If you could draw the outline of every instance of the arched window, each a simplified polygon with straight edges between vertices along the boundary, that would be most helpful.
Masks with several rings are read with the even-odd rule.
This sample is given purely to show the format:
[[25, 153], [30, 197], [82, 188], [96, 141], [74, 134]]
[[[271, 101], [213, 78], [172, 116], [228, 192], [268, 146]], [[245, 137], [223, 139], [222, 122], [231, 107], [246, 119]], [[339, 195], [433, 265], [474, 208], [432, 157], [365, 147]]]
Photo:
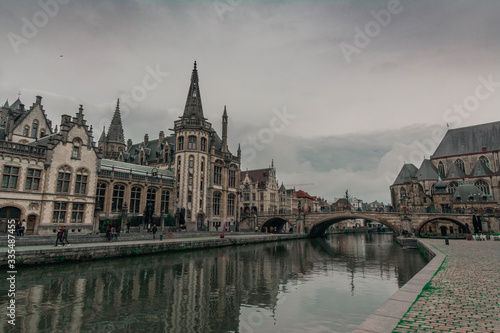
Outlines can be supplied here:
[[148, 204], [151, 203], [151, 206], [154, 212], [154, 210], [156, 199], [156, 189], [152, 188], [148, 188], [147, 193], [147, 202]]
[[27, 125], [25, 125], [23, 133], [23, 136], [28, 137], [29, 135], [29, 131], [30, 127]]
[[483, 156], [482, 156], [478, 159], [482, 162], [483, 162], [486, 167], [490, 168], [489, 159], [487, 157]]
[[201, 151], [206, 151], [207, 142], [206, 138], [201, 138]]
[[38, 125], [38, 120], [34, 120], [32, 124], [32, 128], [31, 135], [32, 138], [36, 138], [37, 137]]
[[197, 139], [196, 136], [189, 136], [188, 139], [188, 149], [192, 150], [196, 150], [196, 143]]
[[189, 167], [191, 170], [194, 166], [194, 158], [195, 157], [191, 156], [189, 158]]
[[61, 166], [58, 171], [58, 175], [56, 187], [56, 192], [64, 193], [68, 193], [69, 192], [69, 188], [71, 177], [71, 168], [68, 166]]
[[236, 171], [234, 170], [229, 170], [229, 187], [231, 188], [235, 188], [236, 186]]
[[217, 165], [215, 165], [214, 168], [214, 184], [217, 185], [221, 185], [222, 183], [222, 167]]
[[214, 216], [219, 216], [220, 214], [220, 207], [221, 193], [219, 192], [214, 192], [213, 197], [213, 208], [212, 206]]
[[463, 171], [465, 172], [465, 165], [462, 159], [458, 159], [454, 161], [455, 165]]
[[187, 201], [188, 203], [192, 203], [192, 192], [188, 192]]
[[114, 186], [113, 190], [112, 205], [112, 212], [120, 212], [123, 206], [124, 197], [125, 187], [124, 185], [119, 185], [119, 184]]
[[456, 182], [450, 182], [448, 185], [447, 189], [448, 193], [454, 193], [459, 184]]
[[86, 194], [87, 183], [88, 177], [88, 172], [86, 169], [82, 168], [78, 170], [77, 171], [75, 183], [75, 194]]
[[184, 148], [183, 149], [184, 143], [184, 137], [182, 136], [181, 135], [178, 139], [178, 151], [182, 151]]
[[141, 196], [142, 188], [138, 186], [134, 186], [136, 187], [132, 187], [131, 191], [129, 208], [131, 213], [139, 213], [140, 211]]
[[440, 174], [441, 178], [444, 178], [445, 176], [445, 167], [443, 162], [441, 160], [438, 164], [438, 168], [439, 176]]
[[100, 207], [100, 209], [104, 211], [105, 209], [105, 204], [106, 190], [107, 186], [106, 183], [99, 183], [97, 184], [96, 197], [96, 203], [99, 203]]
[[164, 190], [163, 192], [162, 190], [161, 203], [161, 212], [167, 214], [169, 210], [169, 208], [170, 192]]
[[81, 147], [82, 143], [80, 139], [77, 138], [73, 140], [73, 146], [71, 159], [80, 159], [81, 157]]
[[235, 212], [235, 196], [234, 194], [230, 194], [229, 193], [228, 198], [227, 215], [230, 216], [234, 216]]
[[475, 182], [474, 185], [485, 194], [488, 195], [490, 195], [490, 187], [488, 183], [486, 181], [482, 180], [479, 180]]

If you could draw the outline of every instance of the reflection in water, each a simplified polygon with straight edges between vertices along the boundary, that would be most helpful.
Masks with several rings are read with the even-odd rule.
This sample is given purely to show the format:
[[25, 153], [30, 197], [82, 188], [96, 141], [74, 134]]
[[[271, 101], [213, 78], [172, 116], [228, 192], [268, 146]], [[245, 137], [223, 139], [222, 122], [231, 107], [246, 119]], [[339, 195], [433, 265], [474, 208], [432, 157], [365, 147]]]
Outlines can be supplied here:
[[[394, 243], [391, 235], [358, 234], [354, 235], [336, 235], [326, 239], [302, 240], [137, 257], [105, 260], [75, 264], [67, 264], [22, 268], [17, 277], [17, 316], [15, 329], [11, 330], [3, 320], [1, 329], [17, 332], [271, 332], [350, 332], [402, 285], [424, 266], [424, 260], [416, 250], [404, 250]], [[0, 300], [4, 312], [7, 304], [6, 291], [1, 291]]]

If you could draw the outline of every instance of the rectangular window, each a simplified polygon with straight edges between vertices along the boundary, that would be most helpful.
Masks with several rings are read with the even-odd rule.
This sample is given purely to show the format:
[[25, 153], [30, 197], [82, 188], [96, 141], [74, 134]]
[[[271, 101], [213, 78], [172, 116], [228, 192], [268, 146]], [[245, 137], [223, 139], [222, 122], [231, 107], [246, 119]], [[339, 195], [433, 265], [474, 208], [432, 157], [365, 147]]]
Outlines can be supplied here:
[[162, 191], [161, 204], [161, 212], [163, 212], [166, 214], [168, 213], [169, 207], [170, 192], [168, 191]]
[[189, 136], [188, 139], [188, 149], [192, 150], [196, 150], [196, 139], [198, 139], [194, 136]]
[[262, 191], [260, 194], [260, 201], [264, 201], [264, 194]]
[[85, 204], [81, 203], [73, 203], [72, 206], [72, 212], [71, 219], [71, 223], [82, 223], [83, 221], [83, 219]]
[[70, 178], [71, 174], [66, 172], [59, 172], [58, 175], [56, 190], [56, 192], [61, 192], [65, 193], [69, 192], [69, 190]]
[[87, 177], [86, 175], [76, 175], [75, 190], [75, 194], [84, 194], [86, 193]]
[[218, 166], [214, 166], [214, 184], [217, 185], [221, 185], [222, 183], [221, 179], [222, 177], [222, 167]]
[[229, 195], [228, 198], [228, 203], [227, 210], [228, 216], [234, 216], [235, 210], [235, 196], [233, 195]]
[[4, 169], [2, 181], [2, 188], [16, 189], [19, 171], [19, 167], [8, 166], [4, 166]]
[[256, 194], [254, 193], [252, 193], [252, 200], [255, 201], [256, 201]]
[[52, 223], [65, 223], [65, 219], [67, 207], [67, 203], [63, 202], [54, 202], [54, 207], [53, 214]]
[[229, 187], [234, 188], [235, 188], [236, 172], [233, 170], [229, 170]]
[[35, 191], [39, 190], [39, 186], [41, 177], [41, 170], [35, 169], [29, 169], [28, 168], [27, 173], [25, 188], [27, 190], [31, 190]]
[[250, 193], [244, 193], [244, 199], [242, 200], [246, 201], [250, 201]]

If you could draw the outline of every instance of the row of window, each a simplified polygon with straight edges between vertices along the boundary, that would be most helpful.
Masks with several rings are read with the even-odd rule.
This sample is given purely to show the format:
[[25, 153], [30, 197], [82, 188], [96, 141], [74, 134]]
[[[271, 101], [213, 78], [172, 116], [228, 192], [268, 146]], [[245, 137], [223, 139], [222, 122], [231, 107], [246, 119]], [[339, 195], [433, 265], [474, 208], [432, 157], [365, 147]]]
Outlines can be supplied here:
[[[215, 165], [213, 175], [213, 183], [216, 185], [222, 185], [222, 166]], [[229, 176], [228, 180], [229, 182], [228, 186], [231, 188], [236, 188], [236, 170], [229, 170]], [[188, 166], [191, 174], [194, 167], [194, 156], [189, 156], [188, 162]], [[182, 160], [180, 156], [177, 162], [178, 166], [177, 173], [177, 180], [180, 181], [180, 171], [182, 164]], [[205, 159], [202, 157], [200, 164], [201, 169], [203, 173], [204, 167]], [[188, 180], [188, 185], [193, 185], [193, 180], [191, 175]], [[201, 185], [201, 189], [203, 189], [203, 185]]]
[[[221, 210], [221, 199], [222, 195], [221, 192], [214, 192], [213, 196], [212, 207], [212, 212], [213, 216], [220, 216]], [[234, 216], [235, 214], [235, 206], [236, 198], [235, 194], [229, 194], [228, 196], [227, 211], [227, 216]]]
[[[70, 216], [70, 223], [83, 223], [84, 219], [84, 215], [85, 205], [84, 203], [78, 203], [58, 202], [54, 202], [54, 206], [52, 219], [52, 223], [61, 223], [63, 224], [68, 222], [66, 217]], [[68, 214], [68, 210], [71, 206], [71, 215]]]
[[[117, 184], [112, 187], [111, 208], [111, 212], [118, 212], [122, 211], [125, 201], [125, 193], [126, 189], [125, 185]], [[143, 188], [138, 186], [133, 186], [130, 190], [130, 198], [128, 206], [128, 212], [133, 213], [141, 213], [140, 207], [141, 207]], [[101, 209], [105, 209], [106, 199], [106, 195], [108, 187], [107, 183], [98, 183], [96, 193], [96, 202], [100, 204]], [[161, 203], [160, 210], [166, 214], [169, 210], [170, 192], [166, 190], [161, 191], [160, 205]], [[148, 188], [146, 192], [146, 202], [151, 203], [152, 207], [155, 207], [157, 199], [157, 190], [153, 188]]]
[[[189, 136], [188, 138], [188, 142], [187, 149], [190, 150], [197, 150], [197, 137], [195, 136]], [[179, 136], [177, 140], [178, 143], [177, 148], [178, 146], [178, 151], [180, 151], [184, 150], [184, 136]], [[200, 150], [204, 152], [208, 151], [207, 150], [207, 139], [205, 138], [201, 138], [200, 143]]]
[[[38, 120], [34, 120], [31, 127], [31, 136], [30, 133], [30, 127], [29, 125], [25, 125], [23, 131], [23, 136], [26, 137], [37, 138], [39, 122]], [[46, 136], [45, 135], [45, 133], [43, 129], [42, 129], [40, 133], [40, 137]]]
[[[459, 158], [452, 162], [460, 169], [465, 173], [465, 164], [463, 160]], [[438, 169], [439, 173], [443, 178], [445, 175], [445, 166], [443, 162], [441, 160], [438, 164]], [[482, 156], [478, 159], [487, 167], [490, 168], [490, 163], [488, 158], [484, 156]]]

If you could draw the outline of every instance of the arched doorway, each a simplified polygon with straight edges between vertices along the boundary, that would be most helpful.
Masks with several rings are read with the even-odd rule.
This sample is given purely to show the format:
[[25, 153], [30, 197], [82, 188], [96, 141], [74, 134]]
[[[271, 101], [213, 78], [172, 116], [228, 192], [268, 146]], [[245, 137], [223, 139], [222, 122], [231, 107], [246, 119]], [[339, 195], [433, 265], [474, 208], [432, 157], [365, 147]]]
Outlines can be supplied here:
[[447, 227], [445, 226], [440, 226], [441, 234], [441, 236], [447, 236]]
[[6, 234], [7, 232], [8, 221], [13, 219], [16, 223], [19, 222], [21, 215], [21, 211], [19, 208], [13, 207], [4, 207], [0, 209], [0, 234]]

